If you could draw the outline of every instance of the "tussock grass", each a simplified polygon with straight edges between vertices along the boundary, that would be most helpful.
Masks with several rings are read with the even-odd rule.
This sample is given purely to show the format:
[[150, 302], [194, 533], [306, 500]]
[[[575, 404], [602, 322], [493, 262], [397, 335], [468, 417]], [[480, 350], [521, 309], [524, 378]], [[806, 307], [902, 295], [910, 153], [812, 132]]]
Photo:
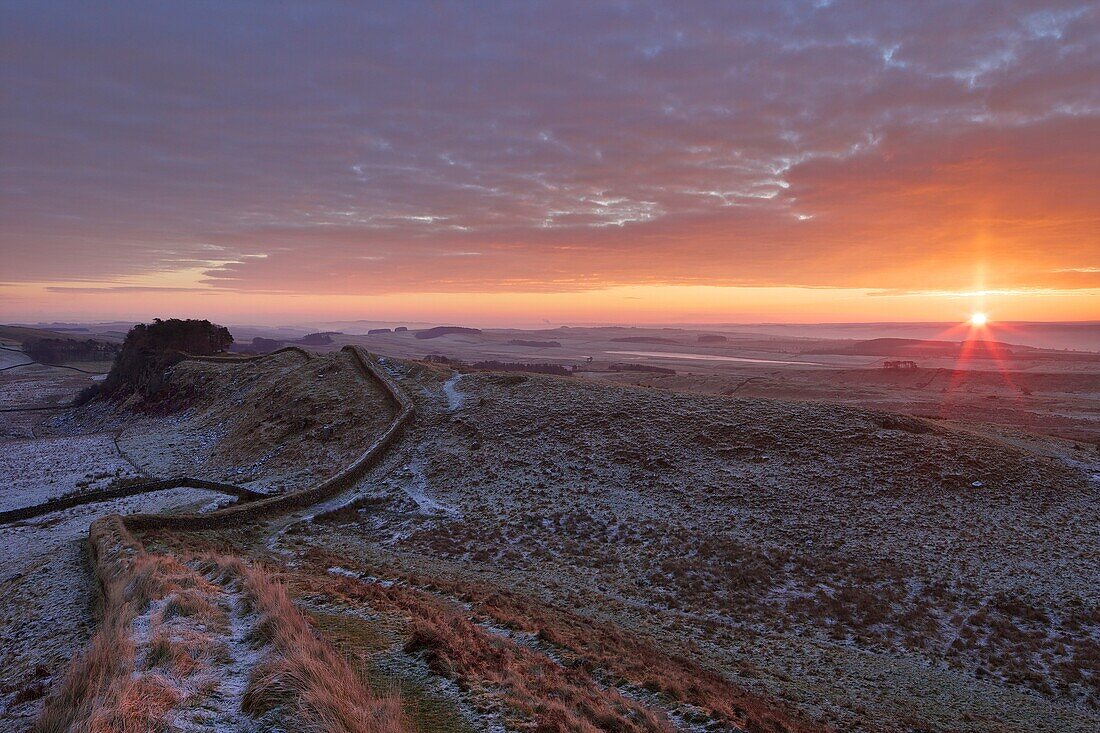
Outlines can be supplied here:
[[[274, 716], [284, 729], [312, 733], [399, 733], [407, 729], [397, 695], [377, 696], [338, 653], [314, 632], [307, 619], [294, 608], [284, 588], [258, 567], [249, 566], [237, 558], [209, 555], [198, 565], [213, 581], [171, 556], [148, 553], [114, 516], [94, 523], [90, 536], [104, 595], [103, 620], [85, 653], [74, 661], [33, 727], [34, 733], [155, 733], [169, 730], [176, 710], [217, 689], [217, 667], [230, 661], [228, 648], [209, 632], [229, 629], [225, 592], [240, 593], [244, 612], [255, 616], [249, 639], [264, 652], [252, 672], [242, 703], [242, 711], [257, 718]], [[148, 624], [148, 637], [138, 642], [134, 637], [134, 621], [144, 614]]]
[[[145, 552], [142, 544], [127, 531], [118, 516], [110, 516], [94, 522], [89, 533], [95, 568], [103, 593], [102, 623], [84, 653], [73, 661], [61, 682], [45, 702], [44, 708], [31, 730], [35, 733], [154, 733], [168, 730], [171, 714], [191, 692], [189, 682], [206, 669], [217, 650], [204, 635], [178, 630], [171, 634], [165, 626], [164, 613], [152, 613], [149, 605], [160, 600], [174, 615], [202, 617], [213, 624], [224, 623], [225, 615], [210, 599], [218, 590], [199, 575], [172, 558]], [[149, 613], [150, 641], [139, 668], [139, 651], [133, 635], [134, 620]]]
[[244, 711], [257, 718], [274, 712], [287, 729], [309, 733], [397, 733], [408, 730], [397, 695], [377, 696], [339, 654], [315, 632], [307, 620], [293, 605], [282, 585], [272, 580], [262, 569], [249, 566], [235, 558], [215, 558], [222, 572], [239, 579], [250, 607], [260, 617], [249, 636], [253, 643], [266, 649], [265, 656], [252, 673], [243, 700]]
[[208, 594], [194, 588], [188, 588], [180, 591], [172, 595], [168, 600], [162, 612], [162, 617], [165, 623], [175, 618], [187, 618], [192, 619], [209, 627], [225, 628], [227, 620], [225, 611], [212, 603]]
[[533, 601], [528, 598], [478, 584], [444, 583], [442, 587], [473, 603], [477, 609], [504, 625], [533, 632], [542, 640], [573, 655], [584, 664], [671, 699], [701, 707], [726, 723], [752, 731], [766, 731], [778, 733], [812, 733], [823, 728], [797, 716], [776, 701], [766, 699], [737, 686], [715, 672], [701, 667], [684, 656], [668, 653], [642, 638], [626, 633], [615, 627]]
[[169, 730], [167, 714], [182, 701], [183, 696], [173, 683], [156, 673], [135, 678], [120, 679], [113, 685], [114, 693], [107, 703], [100, 706], [93, 712], [88, 723], [87, 733], [156, 733]]
[[616, 690], [599, 685], [583, 665], [562, 666], [545, 654], [490, 633], [465, 618], [460, 608], [419, 590], [398, 586], [387, 587], [345, 579], [332, 579], [319, 575], [302, 577], [302, 585], [353, 603], [365, 602], [373, 608], [397, 612], [410, 618], [409, 634], [405, 647], [406, 652], [420, 655], [434, 672], [451, 679], [467, 690], [494, 689], [503, 690], [505, 703], [529, 722], [533, 730], [543, 733], [595, 733], [599, 731], [616, 731], [620, 733], [655, 733], [673, 730], [665, 716], [625, 697]]
[[35, 733], [150, 733], [167, 729], [168, 714], [181, 700], [180, 694], [169, 681], [158, 675], [135, 676], [135, 645], [128, 628], [137, 614], [135, 604], [126, 598], [126, 574], [119, 572], [105, 587], [104, 621], [84, 653], [72, 662], [59, 687], [47, 698], [43, 711], [31, 729]]
[[[375, 568], [375, 574], [403, 577], [415, 588], [427, 588], [470, 603], [476, 613], [514, 630], [535, 634], [540, 641], [559, 650], [564, 666], [539, 663], [546, 658], [529, 650], [507, 645], [489, 636], [452, 607], [425, 592], [397, 585], [388, 588], [351, 579], [313, 576], [302, 579], [304, 586], [350, 601], [366, 602], [373, 607], [397, 609], [413, 618], [407, 650], [422, 653], [434, 671], [471, 686], [487, 681], [514, 691], [508, 703], [532, 715], [544, 731], [571, 731], [595, 729], [629, 731], [666, 729], [666, 721], [612, 690], [603, 690], [593, 682], [594, 676], [628, 683], [671, 700], [698, 706], [732, 728], [773, 733], [813, 733], [825, 729], [788, 709], [784, 704], [755, 694], [680, 655], [667, 653], [647, 640], [614, 627], [493, 586]], [[346, 564], [346, 560], [315, 550], [308, 555], [319, 567]], [[587, 698], [592, 689], [604, 699]]]
[[673, 730], [667, 719], [611, 689], [600, 688], [585, 669], [563, 667], [544, 655], [494, 637], [456, 613], [425, 604], [413, 622], [410, 637], [405, 647], [407, 652], [421, 653], [433, 671], [457, 681], [467, 687], [486, 683], [507, 689], [509, 704], [535, 721], [535, 730], [547, 733], [595, 733], [609, 730], [624, 733], [654, 733]]

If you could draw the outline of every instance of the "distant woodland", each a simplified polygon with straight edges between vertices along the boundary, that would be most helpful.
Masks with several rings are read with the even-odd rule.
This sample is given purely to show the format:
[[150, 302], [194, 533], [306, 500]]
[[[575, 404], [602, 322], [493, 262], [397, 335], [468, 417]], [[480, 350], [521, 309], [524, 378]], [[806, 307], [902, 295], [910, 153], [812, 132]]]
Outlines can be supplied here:
[[90, 339], [86, 340], [59, 338], [39, 338], [22, 341], [23, 350], [35, 361], [48, 364], [58, 364], [70, 362], [110, 361], [117, 356], [121, 348], [118, 344]]

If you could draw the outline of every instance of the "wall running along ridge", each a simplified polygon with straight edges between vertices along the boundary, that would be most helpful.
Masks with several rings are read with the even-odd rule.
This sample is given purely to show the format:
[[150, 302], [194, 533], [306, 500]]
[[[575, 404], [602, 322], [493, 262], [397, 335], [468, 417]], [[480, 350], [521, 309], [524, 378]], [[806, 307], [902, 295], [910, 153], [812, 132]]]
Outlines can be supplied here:
[[[102, 624], [131, 624], [132, 603], [116, 598], [113, 606], [110, 591], [148, 554], [135, 529], [178, 528], [203, 528], [238, 524], [310, 504], [328, 497], [351, 485], [376, 463], [397, 438], [413, 416], [413, 404], [390, 377], [356, 347], [344, 347], [365, 378], [379, 383], [398, 411], [387, 429], [354, 461], [330, 479], [296, 492], [271, 498], [241, 487], [185, 478], [165, 479], [98, 493], [96, 497], [73, 497], [6, 513], [29, 515], [118, 496], [161, 490], [181, 485], [223, 491], [253, 501], [205, 514], [175, 515], [142, 514], [126, 516], [111, 514], [96, 519], [89, 527], [89, 543], [92, 566], [102, 595], [106, 600]], [[67, 730], [88, 724], [83, 713], [91, 713], [99, 689], [90, 689], [78, 679], [83, 674], [81, 665], [75, 662], [59, 689], [53, 691], [54, 703], [48, 703], [34, 730], [55, 730], [59, 724]], [[252, 361], [265, 356], [241, 359], [204, 357], [196, 360], [226, 362]], [[308, 361], [312, 356], [303, 350], [290, 347], [303, 354]]]
[[[247, 521], [310, 505], [336, 494], [350, 486], [377, 462], [413, 417], [413, 404], [392, 379], [357, 347], [349, 345], [341, 349], [349, 354], [363, 376], [380, 384], [389, 399], [397, 409], [397, 414], [385, 432], [378, 438], [349, 466], [320, 484], [295, 492], [272, 496], [243, 487], [184, 476], [157, 480], [56, 499], [37, 505], [0, 512], [0, 524], [24, 520], [81, 505], [181, 487], [209, 490], [237, 496], [243, 503], [204, 514], [178, 515], [138, 514], [120, 518], [131, 529], [204, 529]], [[258, 361], [286, 352], [297, 352], [308, 361], [314, 359], [310, 353], [296, 346], [289, 346], [264, 355], [244, 357], [203, 356], [187, 355], [187, 360], [214, 363], [241, 363]]]
[[91, 503], [106, 501], [147, 493], [177, 488], [190, 488], [208, 490], [237, 496], [242, 502], [264, 498], [268, 495], [244, 487], [185, 476], [144, 482], [113, 488], [97, 490], [81, 494], [48, 501], [41, 504], [0, 512], [0, 524], [30, 519], [45, 514]]
[[[179, 515], [137, 514], [124, 516], [122, 520], [130, 530], [168, 529], [207, 529], [232, 525], [267, 517], [289, 510], [305, 507], [328, 498], [349, 487], [377, 463], [402, 432], [414, 415], [413, 404], [390, 377], [356, 346], [345, 346], [342, 350], [349, 353], [365, 378], [377, 381], [398, 410], [397, 414], [385, 431], [351, 464], [327, 480], [306, 489], [266, 498], [202, 514]], [[235, 361], [231, 358], [204, 357], [200, 360]], [[280, 351], [295, 350], [308, 354], [295, 346]], [[265, 357], [245, 357], [249, 361]]]

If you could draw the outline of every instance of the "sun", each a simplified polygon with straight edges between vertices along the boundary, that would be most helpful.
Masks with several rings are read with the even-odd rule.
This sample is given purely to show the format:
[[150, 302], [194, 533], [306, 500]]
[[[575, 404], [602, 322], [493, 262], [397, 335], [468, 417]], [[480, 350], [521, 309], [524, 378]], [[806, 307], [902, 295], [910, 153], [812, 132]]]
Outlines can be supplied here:
[[986, 325], [988, 321], [988, 318], [986, 314], [981, 312], [976, 312], [971, 315], [969, 322], [973, 327], [981, 327]]

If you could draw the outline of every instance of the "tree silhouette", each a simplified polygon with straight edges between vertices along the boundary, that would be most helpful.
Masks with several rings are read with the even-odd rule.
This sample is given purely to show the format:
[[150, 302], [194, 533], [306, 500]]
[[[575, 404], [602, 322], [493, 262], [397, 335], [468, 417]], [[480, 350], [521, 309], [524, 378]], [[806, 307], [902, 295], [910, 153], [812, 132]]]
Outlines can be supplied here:
[[214, 324], [207, 320], [155, 319], [152, 324], [137, 324], [128, 332], [119, 355], [102, 388], [104, 394], [118, 399], [136, 392], [144, 397], [154, 396], [163, 388], [166, 369], [184, 358], [186, 354], [209, 355], [224, 351], [233, 341], [233, 337], [225, 327]]

